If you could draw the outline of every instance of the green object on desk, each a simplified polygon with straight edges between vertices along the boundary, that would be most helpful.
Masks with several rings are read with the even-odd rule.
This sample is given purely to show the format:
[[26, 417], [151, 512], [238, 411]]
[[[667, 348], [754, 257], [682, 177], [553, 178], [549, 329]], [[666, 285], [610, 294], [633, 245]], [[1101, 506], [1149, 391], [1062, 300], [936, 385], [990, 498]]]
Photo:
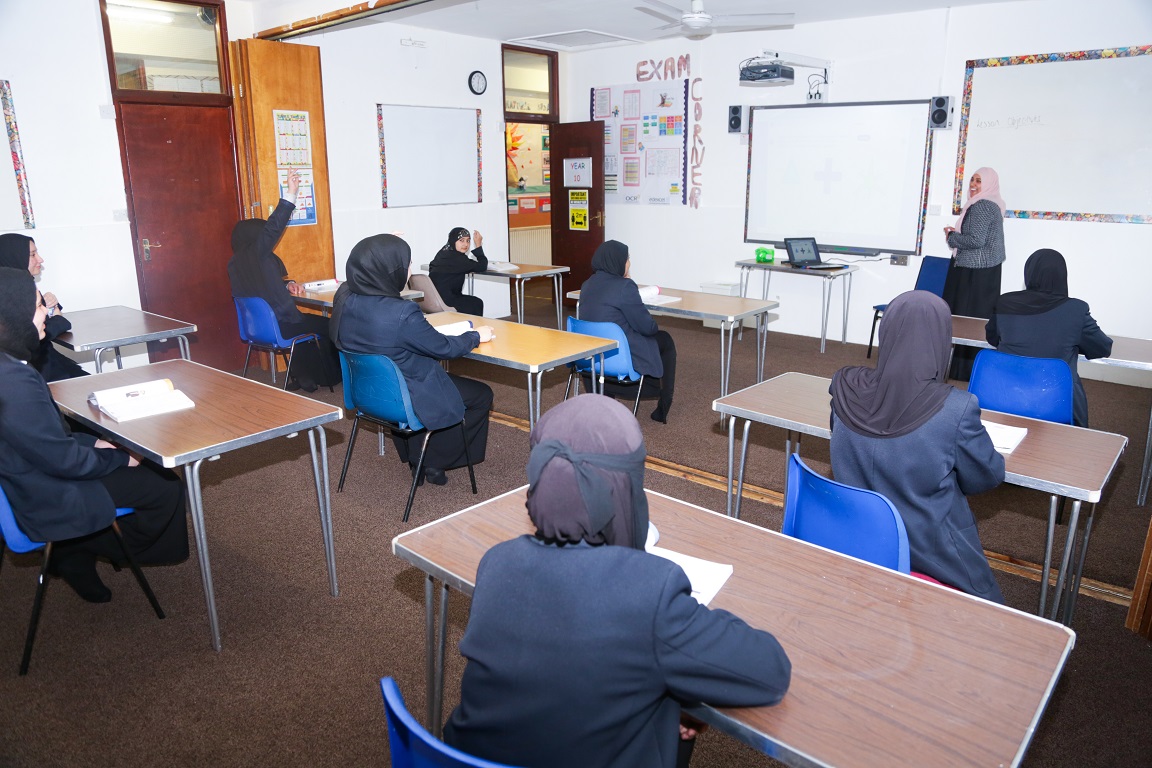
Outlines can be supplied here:
[[755, 259], [757, 263], [774, 263], [774, 249], [762, 247], [758, 247], [755, 252]]

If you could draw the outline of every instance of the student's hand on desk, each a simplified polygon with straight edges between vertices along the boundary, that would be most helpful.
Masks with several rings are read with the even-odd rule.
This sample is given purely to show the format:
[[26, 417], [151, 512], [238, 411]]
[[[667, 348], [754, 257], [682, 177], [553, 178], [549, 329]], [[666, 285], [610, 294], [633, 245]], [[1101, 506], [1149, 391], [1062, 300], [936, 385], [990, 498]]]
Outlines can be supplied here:
[[488, 326], [480, 326], [474, 329], [480, 336], [481, 343], [487, 342], [493, 340], [495, 336], [493, 327]]
[[292, 296], [299, 296], [305, 293], [305, 288], [294, 281], [290, 281], [285, 285]]

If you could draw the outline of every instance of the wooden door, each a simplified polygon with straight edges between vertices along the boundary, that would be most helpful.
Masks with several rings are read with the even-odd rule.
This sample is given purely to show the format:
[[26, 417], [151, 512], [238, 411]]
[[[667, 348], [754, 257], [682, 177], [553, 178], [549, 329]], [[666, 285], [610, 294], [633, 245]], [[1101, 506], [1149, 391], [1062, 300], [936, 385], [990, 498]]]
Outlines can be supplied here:
[[[571, 271], [566, 284], [577, 290], [591, 274], [591, 259], [596, 249], [604, 240], [604, 121], [579, 122], [554, 124], [550, 132], [552, 180], [552, 263], [569, 267]], [[587, 159], [590, 163], [590, 186], [565, 186], [565, 168], [567, 159]], [[587, 196], [587, 209], [580, 208], [578, 199], [575, 212], [577, 223], [573, 223], [573, 199]], [[582, 220], [586, 220], [587, 229], [572, 229], [573, 225], [582, 227]], [[566, 305], [575, 305], [574, 301], [565, 299]]]
[[335, 278], [335, 271], [319, 47], [255, 39], [243, 39], [230, 43], [234, 104], [237, 116], [237, 144], [240, 167], [241, 196], [246, 218], [267, 217], [280, 198], [278, 172], [284, 166], [277, 152], [277, 127], [273, 112], [282, 111], [307, 114], [309, 165], [298, 167], [306, 184], [311, 177], [316, 215], [316, 224], [290, 225], [276, 249], [291, 277], [301, 282]]
[[[196, 324], [199, 331], [190, 338], [192, 360], [229, 371], [241, 367], [245, 348], [239, 340], [226, 265], [231, 256], [230, 233], [240, 214], [233, 143], [231, 109], [223, 107], [121, 103], [117, 109], [123, 147], [141, 304], [144, 310]], [[165, 349], [152, 346], [152, 359], [175, 357], [175, 344], [170, 342]]]

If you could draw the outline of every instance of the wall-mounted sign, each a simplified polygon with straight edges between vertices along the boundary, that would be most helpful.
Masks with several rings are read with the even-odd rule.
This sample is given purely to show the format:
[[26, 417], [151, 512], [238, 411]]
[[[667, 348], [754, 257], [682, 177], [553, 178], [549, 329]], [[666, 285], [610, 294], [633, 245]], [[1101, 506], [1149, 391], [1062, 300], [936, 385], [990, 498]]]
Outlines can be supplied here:
[[563, 187], [592, 188], [592, 158], [564, 158], [563, 163]]
[[569, 229], [577, 231], [589, 231], [589, 207], [588, 192], [584, 190], [571, 190], [568, 192], [569, 200]]

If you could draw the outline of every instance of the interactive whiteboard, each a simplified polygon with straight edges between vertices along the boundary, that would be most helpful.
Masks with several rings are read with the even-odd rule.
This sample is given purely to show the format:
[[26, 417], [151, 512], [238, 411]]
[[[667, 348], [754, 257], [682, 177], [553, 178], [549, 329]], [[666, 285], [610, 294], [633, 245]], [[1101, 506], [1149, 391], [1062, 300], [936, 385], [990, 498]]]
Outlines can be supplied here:
[[481, 109], [423, 107], [377, 104], [377, 117], [381, 171], [382, 204], [383, 208], [482, 202], [482, 170]]

